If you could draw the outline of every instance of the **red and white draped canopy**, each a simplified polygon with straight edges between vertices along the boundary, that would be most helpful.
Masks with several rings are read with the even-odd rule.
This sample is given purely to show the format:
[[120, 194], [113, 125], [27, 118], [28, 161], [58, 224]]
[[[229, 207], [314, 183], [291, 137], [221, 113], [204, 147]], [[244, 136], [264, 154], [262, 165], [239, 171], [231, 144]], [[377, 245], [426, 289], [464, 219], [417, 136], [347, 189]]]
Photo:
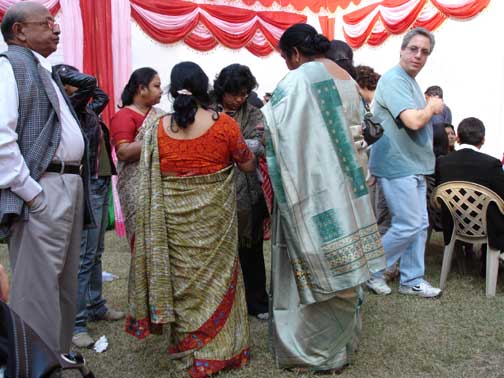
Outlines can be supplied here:
[[338, 8], [345, 9], [352, 3], [357, 5], [357, 4], [361, 3], [361, 0], [241, 0], [244, 4], [249, 5], [261, 4], [262, 6], [269, 7], [273, 6], [275, 3], [282, 7], [292, 6], [295, 10], [301, 11], [307, 8], [316, 13], [325, 10], [334, 13]]
[[364, 6], [343, 16], [343, 28], [345, 39], [355, 49], [366, 43], [373, 46], [381, 44], [392, 34], [401, 34], [410, 28], [420, 26], [432, 31], [438, 27], [449, 17], [461, 19], [471, 18], [479, 13], [489, 4], [490, 0], [380, 0]]
[[242, 8], [220, 5], [201, 4], [177, 0], [166, 1], [158, 0], [131, 0], [131, 14], [134, 19], [146, 33], [154, 39], [162, 43], [173, 43], [179, 41], [183, 41], [193, 48], [202, 51], [207, 51], [214, 48], [219, 43], [227, 47], [234, 49], [246, 48], [255, 55], [262, 56], [270, 54], [276, 47], [283, 32], [293, 24], [306, 22], [306, 16], [290, 12], [276, 11], [256, 11]]

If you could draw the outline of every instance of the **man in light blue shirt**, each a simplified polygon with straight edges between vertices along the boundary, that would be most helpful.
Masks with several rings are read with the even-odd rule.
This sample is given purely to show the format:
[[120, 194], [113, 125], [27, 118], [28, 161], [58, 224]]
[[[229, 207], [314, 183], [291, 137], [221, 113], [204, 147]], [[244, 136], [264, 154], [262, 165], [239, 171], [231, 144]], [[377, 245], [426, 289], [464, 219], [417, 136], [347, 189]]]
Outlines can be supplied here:
[[[391, 268], [400, 259], [400, 293], [428, 297], [438, 297], [442, 290], [433, 287], [424, 278], [424, 258], [428, 224], [425, 175], [434, 173], [435, 158], [433, 151], [433, 136], [431, 120], [433, 115], [441, 113], [443, 109], [443, 101], [438, 97], [430, 97], [427, 102], [415, 78], [425, 64], [435, 45], [434, 36], [424, 28], [414, 28], [406, 34], [401, 45], [399, 65], [395, 66], [381, 77], [375, 94], [374, 113], [382, 122], [385, 132], [382, 138], [373, 145], [369, 166], [372, 175], [376, 177], [383, 190], [388, 207], [392, 215], [392, 225], [382, 238], [387, 260], [387, 267]], [[383, 271], [374, 275], [367, 283], [368, 287], [377, 294], [385, 295], [391, 292], [383, 277]]]

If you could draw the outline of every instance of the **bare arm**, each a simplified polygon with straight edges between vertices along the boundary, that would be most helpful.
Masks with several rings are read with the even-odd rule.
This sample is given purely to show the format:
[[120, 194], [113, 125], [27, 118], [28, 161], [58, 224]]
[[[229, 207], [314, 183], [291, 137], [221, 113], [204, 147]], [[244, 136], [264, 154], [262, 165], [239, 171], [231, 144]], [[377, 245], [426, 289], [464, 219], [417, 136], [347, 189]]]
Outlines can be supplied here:
[[238, 168], [242, 171], [248, 173], [255, 172], [256, 168], [256, 160], [257, 159], [253, 158], [248, 161], [244, 163], [237, 163]]
[[142, 144], [141, 142], [133, 142], [129, 143], [122, 143], [116, 147], [116, 154], [119, 161], [134, 162], [139, 161], [140, 159]]
[[434, 114], [439, 114], [443, 109], [443, 100], [437, 97], [429, 97], [425, 108], [421, 109], [407, 109], [400, 113], [399, 117], [403, 124], [408, 128], [412, 130], [417, 130], [421, 129], [426, 126]]

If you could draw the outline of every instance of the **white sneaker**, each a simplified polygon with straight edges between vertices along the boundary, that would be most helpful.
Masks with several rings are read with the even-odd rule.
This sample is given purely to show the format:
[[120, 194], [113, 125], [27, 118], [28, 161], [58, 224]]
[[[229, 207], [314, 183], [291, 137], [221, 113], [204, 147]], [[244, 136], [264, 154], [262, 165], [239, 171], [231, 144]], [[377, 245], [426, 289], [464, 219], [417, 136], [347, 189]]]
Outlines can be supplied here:
[[442, 290], [438, 288], [434, 288], [431, 284], [424, 280], [419, 284], [412, 287], [401, 285], [399, 288], [399, 293], [409, 295], [415, 295], [426, 298], [435, 298], [441, 296]]
[[375, 278], [373, 277], [366, 282], [366, 286], [377, 295], [387, 295], [391, 293], [391, 289], [383, 278]]

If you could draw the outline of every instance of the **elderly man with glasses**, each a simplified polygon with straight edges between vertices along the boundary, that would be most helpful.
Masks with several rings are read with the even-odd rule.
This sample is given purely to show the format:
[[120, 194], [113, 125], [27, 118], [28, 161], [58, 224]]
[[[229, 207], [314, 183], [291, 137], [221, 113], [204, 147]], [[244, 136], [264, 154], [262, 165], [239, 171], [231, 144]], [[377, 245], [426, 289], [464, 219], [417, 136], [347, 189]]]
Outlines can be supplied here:
[[47, 344], [56, 353], [68, 353], [70, 349], [75, 316], [80, 246], [83, 224], [93, 224], [86, 187], [89, 180], [89, 168], [87, 161], [85, 138], [58, 76], [52, 74], [52, 67], [47, 57], [56, 50], [59, 39], [60, 30], [47, 8], [36, 2], [19, 2], [8, 9], [2, 21], [1, 28], [2, 34], [8, 46], [8, 50], [0, 54], [0, 156], [0, 236], [7, 237], [12, 273], [10, 306]]
[[[443, 101], [438, 97], [429, 97], [427, 102], [415, 78], [424, 66], [434, 47], [434, 36], [424, 28], [414, 28], [405, 35], [401, 46], [399, 63], [381, 77], [375, 93], [374, 114], [381, 119], [385, 132], [383, 137], [374, 144], [369, 166], [372, 175], [377, 177], [392, 216], [391, 226], [382, 239], [387, 261], [387, 268], [391, 268], [400, 260], [400, 282], [399, 293], [427, 297], [438, 297], [442, 290], [432, 287], [424, 278], [424, 258], [428, 224], [425, 175], [434, 173], [435, 160], [433, 148], [432, 116], [443, 111]], [[385, 282], [382, 271], [376, 274], [368, 281], [367, 286], [376, 293], [382, 295], [390, 294], [391, 290]]]

